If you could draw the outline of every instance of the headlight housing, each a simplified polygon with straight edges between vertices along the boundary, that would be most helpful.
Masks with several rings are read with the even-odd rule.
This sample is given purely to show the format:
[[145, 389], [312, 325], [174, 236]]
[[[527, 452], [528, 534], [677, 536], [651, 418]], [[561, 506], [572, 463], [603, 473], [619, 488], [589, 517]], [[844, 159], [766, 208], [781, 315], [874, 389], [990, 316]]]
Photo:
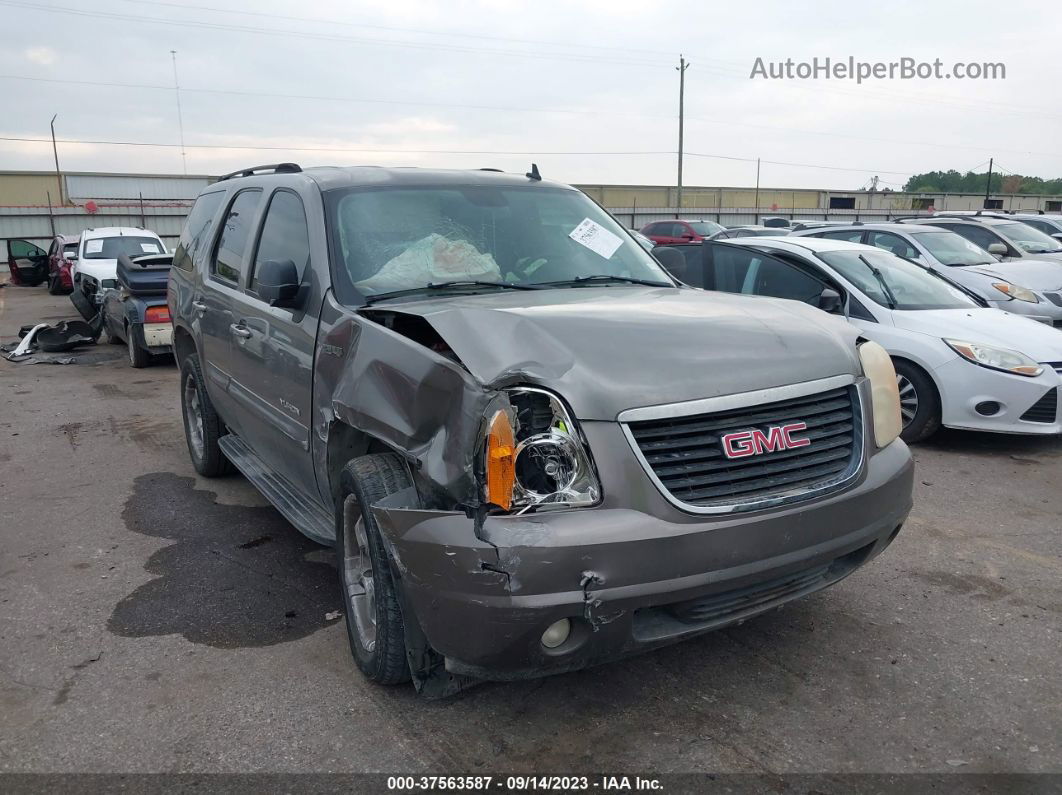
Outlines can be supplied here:
[[962, 357], [976, 364], [992, 369], [1028, 377], [1035, 377], [1040, 375], [1045, 369], [1034, 360], [1020, 352], [1008, 349], [982, 344], [953, 339], [944, 338], [944, 342]]
[[896, 373], [890, 355], [882, 346], [874, 342], [868, 341], [860, 345], [858, 349], [864, 373], [870, 383], [875, 443], [878, 448], [884, 447], [897, 438], [902, 430], [902, 421]]
[[1031, 291], [1026, 288], [1006, 282], [997, 282], [992, 284], [994, 288], [1013, 299], [1031, 303], [1039, 303], [1038, 297]]
[[587, 446], [576, 424], [559, 398], [546, 390], [529, 387], [506, 389], [512, 411], [498, 410], [489, 419], [485, 442], [485, 500], [505, 510], [522, 510], [541, 505], [587, 506], [596, 503], [600, 496], [600, 487]]

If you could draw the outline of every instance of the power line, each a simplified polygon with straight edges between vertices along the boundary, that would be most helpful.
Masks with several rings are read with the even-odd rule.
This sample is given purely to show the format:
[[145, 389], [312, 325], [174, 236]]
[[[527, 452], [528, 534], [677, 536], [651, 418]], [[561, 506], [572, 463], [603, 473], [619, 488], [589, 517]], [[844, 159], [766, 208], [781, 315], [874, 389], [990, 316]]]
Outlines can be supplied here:
[[301, 32], [240, 25], [189, 20], [179, 20], [105, 12], [50, 5], [40, 5], [10, 0], [0, 0], [0, 5], [25, 9], [86, 17], [116, 20], [126, 23], [130, 21], [197, 29], [233, 31], [281, 37], [345, 42], [371, 46], [394, 47], [462, 53], [494, 55], [553, 60], [562, 60], [592, 63], [606, 63], [630, 66], [663, 68], [661, 63], [628, 59], [611, 59], [598, 56], [561, 53], [546, 53], [521, 50], [494, 49], [456, 45], [450, 45], [349, 36], [336, 34]]
[[[895, 171], [873, 168], [850, 168], [781, 161], [764, 160], [759, 161], [765, 164], [811, 168], [826, 170], [849, 172], [861, 172], [882, 173], [905, 176], [911, 174], [911, 171]], [[688, 156], [755, 163], [758, 158], [750, 158], [729, 156], [692, 152], [686, 152]]]

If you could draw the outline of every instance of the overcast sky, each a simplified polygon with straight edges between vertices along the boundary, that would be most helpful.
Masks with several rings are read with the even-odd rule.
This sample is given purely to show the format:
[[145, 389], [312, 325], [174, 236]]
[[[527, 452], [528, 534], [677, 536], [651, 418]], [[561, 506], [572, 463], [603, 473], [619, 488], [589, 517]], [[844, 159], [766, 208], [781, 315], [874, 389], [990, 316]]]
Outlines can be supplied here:
[[[674, 184], [679, 52], [687, 57], [686, 185], [753, 185], [756, 163], [724, 158], [764, 159], [761, 185], [779, 187], [858, 188], [876, 174], [886, 187], [899, 187], [910, 174], [934, 169], [983, 170], [990, 155], [1006, 171], [1050, 177], [1062, 176], [1060, 87], [1062, 6], [1040, 3], [965, 2], [946, 9], [940, 3], [648, 2], [644, 0], [482, 1], [376, 0], [200, 0], [191, 3], [138, 0], [0, 0], [0, 98], [0, 137], [47, 138], [53, 113], [59, 140], [144, 142], [171, 147], [138, 147], [60, 142], [60, 165], [64, 170], [181, 173], [182, 164], [170, 49], [178, 52], [187, 172], [215, 174], [258, 163], [427, 165], [525, 170], [534, 159], [547, 177], [581, 183]], [[906, 56], [921, 60], [1004, 62], [1006, 80], [750, 81], [754, 61], [809, 60], [814, 57], [888, 62]], [[0, 140], [0, 169], [41, 170], [54, 168], [50, 144]]]

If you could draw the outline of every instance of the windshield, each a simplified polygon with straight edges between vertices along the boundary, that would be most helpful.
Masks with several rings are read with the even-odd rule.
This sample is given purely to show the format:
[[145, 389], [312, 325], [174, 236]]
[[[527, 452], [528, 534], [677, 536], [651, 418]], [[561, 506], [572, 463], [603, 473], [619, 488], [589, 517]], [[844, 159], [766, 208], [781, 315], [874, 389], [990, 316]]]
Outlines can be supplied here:
[[1024, 223], [1016, 222], [996, 225], [996, 229], [1016, 243], [1026, 251], [1039, 253], [1053, 251], [1062, 251], [1062, 247], [1055, 239]]
[[63, 254], [64, 258], [76, 257], [77, 251], [80, 244], [76, 243], [67, 243], [63, 245]]
[[646, 251], [634, 241], [620, 225], [581, 192], [530, 185], [526, 187], [455, 186], [450, 188], [405, 188], [357, 189], [340, 194], [332, 204], [334, 244], [340, 258], [340, 289], [345, 292], [344, 278], [363, 298], [452, 282], [478, 282], [477, 288], [490, 288], [482, 282], [512, 286], [529, 286], [572, 281], [581, 277], [600, 277], [582, 284], [606, 284], [619, 279], [643, 280], [670, 287], [674, 284]]
[[164, 247], [157, 238], [144, 236], [116, 236], [104, 238], [96, 238], [85, 240], [83, 256], [87, 259], [115, 259], [121, 254], [133, 257], [165, 253]]
[[689, 221], [688, 224], [698, 236], [707, 236], [723, 230], [725, 228], [720, 224], [708, 221]]
[[913, 310], [968, 308], [977, 306], [966, 294], [935, 274], [887, 252], [872, 251], [844, 250], [817, 253], [820, 257], [875, 302], [890, 309]]
[[917, 239], [939, 262], [949, 266], [963, 266], [987, 264], [996, 262], [995, 258], [983, 249], [956, 233], [940, 231], [917, 234]]

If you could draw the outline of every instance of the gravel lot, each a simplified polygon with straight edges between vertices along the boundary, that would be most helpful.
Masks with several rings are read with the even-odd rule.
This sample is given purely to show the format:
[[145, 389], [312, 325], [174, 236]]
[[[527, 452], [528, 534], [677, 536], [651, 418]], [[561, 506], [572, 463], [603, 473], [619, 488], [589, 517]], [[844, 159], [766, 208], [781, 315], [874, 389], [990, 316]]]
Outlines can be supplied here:
[[[210, 482], [196, 477], [188, 461], [178, 407], [177, 374], [171, 360], [133, 371], [120, 348], [102, 344], [70, 366], [0, 364], [0, 770], [121, 772], [372, 771], [412, 773], [507, 772], [969, 772], [1062, 771], [1062, 679], [1059, 662], [1062, 601], [1062, 441], [946, 432], [916, 449], [916, 510], [895, 543], [883, 556], [839, 585], [733, 629], [625, 662], [539, 681], [481, 686], [447, 702], [422, 702], [410, 687], [383, 689], [363, 682], [350, 660], [342, 622], [325, 618], [340, 605], [331, 553], [301, 537], [239, 476]], [[0, 336], [9, 343], [20, 324], [76, 316], [68, 300], [35, 287], [0, 289]]]

